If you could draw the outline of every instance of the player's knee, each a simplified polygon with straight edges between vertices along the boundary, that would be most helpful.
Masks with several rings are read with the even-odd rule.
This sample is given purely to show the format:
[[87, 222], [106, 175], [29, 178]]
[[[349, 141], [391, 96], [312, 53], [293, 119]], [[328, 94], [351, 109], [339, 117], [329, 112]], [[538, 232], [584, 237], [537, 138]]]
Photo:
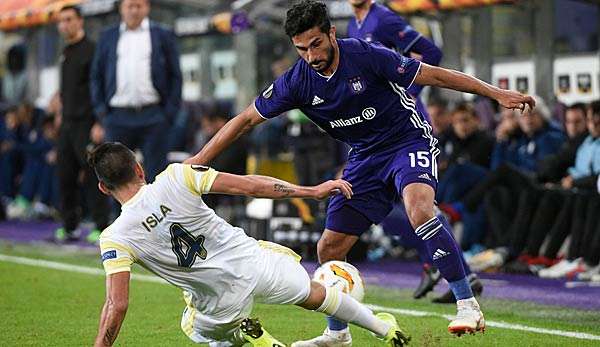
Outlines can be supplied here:
[[346, 255], [342, 245], [331, 238], [326, 237], [322, 237], [317, 244], [317, 251], [319, 262], [322, 264], [329, 261], [336, 260], [344, 260]]
[[433, 205], [434, 193], [433, 189], [431, 187], [421, 184], [411, 184], [405, 188], [403, 198], [406, 210], [407, 216], [411, 224], [415, 229], [435, 216]]
[[317, 282], [311, 280], [311, 289], [309, 297], [302, 303], [298, 305], [309, 310], [315, 310], [319, 308], [323, 303], [325, 299], [326, 294], [326, 290], [324, 286]]

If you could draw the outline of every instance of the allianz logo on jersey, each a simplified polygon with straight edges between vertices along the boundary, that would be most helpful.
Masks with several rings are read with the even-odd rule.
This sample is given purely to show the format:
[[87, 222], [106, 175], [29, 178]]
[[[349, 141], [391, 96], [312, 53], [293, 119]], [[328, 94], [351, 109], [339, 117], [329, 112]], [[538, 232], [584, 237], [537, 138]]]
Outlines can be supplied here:
[[367, 107], [362, 111], [361, 116], [358, 116], [347, 119], [338, 119], [330, 122], [331, 129], [336, 128], [345, 127], [355, 125], [361, 123], [365, 120], [371, 120], [376, 116], [377, 112], [375, 108], [371, 107]]

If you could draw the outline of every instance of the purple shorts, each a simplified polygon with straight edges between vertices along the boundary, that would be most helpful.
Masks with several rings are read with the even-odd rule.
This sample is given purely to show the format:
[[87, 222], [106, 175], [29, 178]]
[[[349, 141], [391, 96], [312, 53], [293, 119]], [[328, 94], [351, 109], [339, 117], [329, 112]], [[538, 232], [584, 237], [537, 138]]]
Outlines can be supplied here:
[[412, 142], [400, 145], [372, 154], [359, 158], [353, 157], [349, 160], [343, 173], [343, 178], [352, 184], [354, 193], [352, 199], [347, 199], [342, 195], [336, 195], [330, 199], [327, 214], [326, 229], [347, 234], [359, 235], [366, 231], [371, 224], [378, 224], [392, 211], [393, 203], [397, 201], [405, 187], [412, 183], [422, 183], [431, 186], [435, 191], [437, 187], [437, 167], [436, 158], [439, 152], [437, 148], [430, 146], [429, 140], [423, 138]]

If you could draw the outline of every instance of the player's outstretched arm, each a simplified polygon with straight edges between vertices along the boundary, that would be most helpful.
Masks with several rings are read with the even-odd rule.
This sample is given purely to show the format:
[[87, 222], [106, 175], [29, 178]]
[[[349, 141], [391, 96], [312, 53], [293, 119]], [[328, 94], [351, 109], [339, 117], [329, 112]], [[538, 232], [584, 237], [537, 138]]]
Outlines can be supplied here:
[[519, 109], [524, 111], [527, 104], [532, 110], [536, 104], [533, 98], [515, 91], [500, 89], [476, 78], [455, 70], [451, 70], [433, 66], [421, 62], [420, 69], [415, 79], [415, 83], [423, 85], [428, 85], [451, 89], [464, 92], [482, 95], [497, 100], [503, 107], [511, 109]]
[[128, 306], [128, 294], [129, 288], [130, 272], [126, 271], [107, 275], [106, 282], [106, 301], [102, 310], [99, 325], [98, 334], [95, 341], [94, 347], [112, 346], [117, 337], [123, 321], [125, 317]]
[[218, 173], [211, 187], [210, 193], [217, 193], [233, 195], [243, 195], [260, 198], [280, 199], [285, 198], [302, 198], [323, 199], [336, 194], [340, 193], [350, 199], [353, 193], [351, 184], [343, 180], [330, 180], [319, 185], [310, 187], [294, 185], [288, 182], [267, 176], [251, 175], [237, 175], [225, 173]]
[[252, 103], [243, 111], [224, 125], [201, 150], [201, 151], [194, 156], [184, 161], [184, 164], [189, 164], [206, 165], [232, 143], [255, 126], [266, 120], [260, 116]]

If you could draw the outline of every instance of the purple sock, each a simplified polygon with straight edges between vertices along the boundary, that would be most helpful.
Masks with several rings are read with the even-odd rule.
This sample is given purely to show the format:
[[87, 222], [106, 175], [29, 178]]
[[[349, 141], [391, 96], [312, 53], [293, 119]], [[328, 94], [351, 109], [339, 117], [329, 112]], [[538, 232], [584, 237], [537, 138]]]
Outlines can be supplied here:
[[[440, 215], [437, 216], [440, 220], [444, 228], [450, 232], [451, 236], [453, 236], [452, 231], [452, 227], [448, 221], [444, 216]], [[468, 276], [472, 273], [469, 266], [464, 258], [463, 252], [461, 250], [460, 255], [460, 256], [464, 271], [465, 271], [465, 275]]]
[[[434, 217], [420, 226], [415, 230], [416, 234], [424, 241], [433, 261], [433, 265], [439, 269], [443, 277], [449, 282], [456, 282], [465, 279], [466, 275], [463, 265], [462, 253], [455, 241], [450, 231], [446, 228], [438, 217]], [[457, 293], [462, 295], [463, 293]]]

